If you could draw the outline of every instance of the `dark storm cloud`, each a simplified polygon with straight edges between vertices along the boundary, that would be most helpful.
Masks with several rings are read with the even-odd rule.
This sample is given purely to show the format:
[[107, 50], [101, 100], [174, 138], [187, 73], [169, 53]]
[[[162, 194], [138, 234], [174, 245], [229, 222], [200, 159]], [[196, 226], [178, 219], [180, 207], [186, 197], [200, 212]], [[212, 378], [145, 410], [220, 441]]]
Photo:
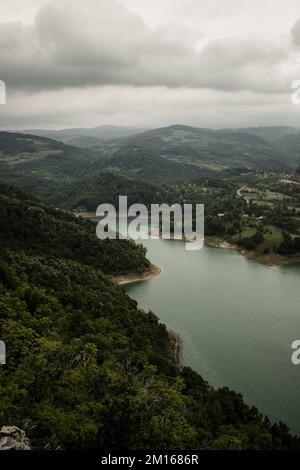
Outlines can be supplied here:
[[217, 127], [282, 124], [298, 125], [300, 108], [291, 104], [292, 82], [300, 79], [299, 43], [299, 21], [295, 24], [299, 11], [299, 0], [188, 0], [3, 0], [1, 6], [0, 33], [0, 79], [7, 82], [7, 104], [0, 107], [0, 124], [1, 128], [79, 127], [110, 124], [150, 127], [178, 122], [207, 127]]
[[[241, 40], [230, 38], [213, 39], [199, 52], [195, 48], [173, 24], [153, 30], [146, 26], [142, 19], [114, 0], [89, 0], [88, 4], [82, 0], [61, 0], [42, 7], [36, 16], [32, 25], [24, 25], [20, 22], [0, 24], [0, 54], [2, 78], [13, 89], [54, 89], [113, 84], [118, 85], [208, 88], [223, 90], [249, 90], [263, 92], [281, 91], [287, 87], [287, 79], [279, 73], [279, 68], [286, 59], [287, 51], [283, 45], [271, 43], [251, 37]], [[199, 30], [199, 39], [204, 34]]]

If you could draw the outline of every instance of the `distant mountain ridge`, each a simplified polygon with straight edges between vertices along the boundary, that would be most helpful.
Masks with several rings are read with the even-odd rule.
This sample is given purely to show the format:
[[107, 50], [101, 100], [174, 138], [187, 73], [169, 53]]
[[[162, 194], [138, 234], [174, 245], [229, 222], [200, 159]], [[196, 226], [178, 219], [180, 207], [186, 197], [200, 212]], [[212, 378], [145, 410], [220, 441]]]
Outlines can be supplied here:
[[[225, 154], [229, 145], [263, 145], [265, 149], [269, 146], [268, 155], [271, 148], [281, 155], [274, 154], [277, 168], [279, 159], [282, 166], [286, 166], [285, 160], [288, 160], [287, 164], [298, 165], [300, 158], [300, 129], [289, 126], [273, 126], [238, 128], [225, 128], [216, 130], [177, 124], [150, 130], [131, 126], [119, 126], [105, 125], [88, 128], [69, 128], [58, 130], [36, 129], [24, 130], [17, 133], [34, 135], [55, 140], [75, 147], [96, 149], [102, 151], [106, 154], [112, 154], [121, 147], [128, 145], [136, 145], [147, 148], [152, 147], [155, 152], [160, 151], [171, 150], [171, 155], [176, 154], [176, 149], [173, 144], [186, 146], [185, 151], [191, 151], [191, 137], [198, 148], [197, 150], [203, 160], [203, 150], [213, 154], [216, 149], [208, 148], [208, 144], [225, 144]], [[167, 138], [166, 144], [171, 148], [166, 149], [160, 145], [160, 149], [148, 141], [157, 138]], [[246, 161], [248, 168], [260, 166], [256, 160], [256, 163]], [[248, 154], [249, 146], [247, 150], [240, 148], [241, 154]], [[229, 161], [226, 165], [221, 165], [220, 169], [227, 166], [232, 167]], [[235, 159], [235, 151], [233, 151], [233, 164]], [[207, 162], [202, 167], [207, 169]], [[192, 153], [195, 157], [195, 147]]]
[[126, 137], [132, 135], [145, 131], [145, 129], [135, 127], [103, 125], [91, 128], [69, 128], [58, 130], [34, 129], [25, 130], [20, 132], [27, 134], [33, 134], [38, 136], [51, 138], [60, 141], [64, 143], [68, 143], [82, 147], [86, 146], [87, 147], [93, 144], [98, 140], [103, 140]]
[[[167, 159], [174, 161], [193, 165], [204, 170], [220, 171], [236, 167], [254, 170], [259, 169], [281, 169], [288, 168], [292, 161], [288, 154], [276, 147], [261, 136], [236, 130], [216, 130], [180, 125], [174, 125], [168, 127], [151, 130], [121, 139], [119, 139], [118, 145], [123, 147], [130, 146], [139, 146]], [[97, 144], [92, 148], [99, 148]]]
[[230, 132], [234, 131], [254, 135], [261, 137], [267, 141], [273, 143], [289, 135], [295, 135], [300, 133], [300, 128], [298, 129], [293, 127], [285, 126], [271, 126], [269, 127], [250, 127], [246, 128], [226, 129], [220, 129], [224, 132]]
[[[216, 130], [179, 125], [149, 130], [132, 135], [101, 140], [91, 135], [75, 136], [80, 130], [69, 130], [73, 136], [67, 144], [52, 138], [30, 134], [7, 132], [0, 132], [0, 163], [1, 181], [14, 184], [47, 200], [52, 200], [52, 193], [59, 194], [61, 189], [65, 192], [65, 188], [73, 187], [74, 182], [86, 177], [96, 177], [98, 174], [109, 171], [113, 178], [119, 175], [131, 179], [154, 184], [176, 184], [182, 182], [191, 182], [200, 177], [218, 174], [228, 171], [236, 174], [260, 170], [289, 172], [298, 169], [300, 160], [300, 132], [290, 127], [274, 128], [227, 129]], [[278, 139], [270, 142], [276, 135]]]

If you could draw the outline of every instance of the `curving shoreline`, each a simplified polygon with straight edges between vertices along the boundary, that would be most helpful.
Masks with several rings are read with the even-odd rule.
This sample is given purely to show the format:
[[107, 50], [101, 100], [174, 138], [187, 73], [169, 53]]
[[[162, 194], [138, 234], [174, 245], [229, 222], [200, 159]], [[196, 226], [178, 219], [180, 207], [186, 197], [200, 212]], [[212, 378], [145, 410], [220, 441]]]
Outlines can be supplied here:
[[151, 266], [149, 270], [144, 272], [143, 274], [134, 273], [130, 273], [126, 275], [122, 275], [114, 276], [113, 278], [115, 282], [119, 285], [126, 285], [128, 284], [142, 282], [147, 281], [153, 278], [158, 276], [162, 273], [162, 269], [158, 266], [151, 264]]
[[[253, 260], [271, 268], [278, 268], [278, 267], [296, 264], [300, 264], [300, 255], [285, 256], [274, 253], [266, 254], [258, 253], [253, 250], [246, 250], [239, 246], [214, 236], [205, 237], [205, 245], [210, 247], [235, 250], [240, 254], [250, 260]], [[151, 269], [143, 274], [141, 275], [137, 273], [132, 273], [122, 276], [115, 276], [114, 278], [119, 285], [124, 285], [132, 283], [146, 281], [161, 274], [161, 268], [151, 265]], [[96, 216], [96, 213], [85, 211], [74, 212], [75, 217], [91, 218]], [[182, 241], [186, 241], [184, 237]], [[176, 238], [172, 237], [170, 238], [174, 239]]]
[[253, 260], [262, 264], [268, 267], [275, 268], [300, 263], [300, 256], [294, 255], [288, 256], [284, 256], [274, 253], [266, 254], [258, 253], [252, 250], [246, 250], [242, 248], [235, 244], [228, 242], [224, 240], [213, 237], [205, 237], [205, 244], [210, 247], [218, 248], [235, 250], [240, 254], [250, 260]]

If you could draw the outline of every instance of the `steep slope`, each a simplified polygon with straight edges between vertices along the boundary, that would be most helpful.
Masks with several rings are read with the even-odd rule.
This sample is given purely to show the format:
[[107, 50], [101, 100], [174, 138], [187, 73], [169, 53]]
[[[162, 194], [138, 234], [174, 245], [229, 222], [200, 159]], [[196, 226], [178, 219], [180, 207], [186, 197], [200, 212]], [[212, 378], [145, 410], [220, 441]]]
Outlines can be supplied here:
[[91, 238], [92, 226], [65, 213], [34, 202], [21, 192], [2, 186], [0, 190], [1, 243], [0, 258], [0, 338], [7, 344], [7, 365], [0, 368], [1, 393], [0, 398], [0, 425], [15, 425], [25, 430], [34, 449], [203, 449], [293, 449], [299, 447], [299, 439], [291, 436], [284, 424], [272, 425], [254, 409], [246, 405], [241, 396], [225, 388], [214, 390], [197, 374], [187, 367], [179, 371], [174, 358], [174, 346], [166, 329], [152, 312], [146, 313], [137, 308], [137, 304], [105, 274], [123, 271], [126, 266], [135, 269], [137, 263], [142, 269], [145, 264], [144, 253], [133, 244], [116, 242], [106, 244]]
[[101, 241], [96, 238], [95, 226], [92, 222], [78, 218], [66, 212], [33, 200], [21, 192], [6, 186], [0, 185], [0, 239], [2, 245], [14, 250], [22, 250], [31, 255], [46, 253], [49, 255], [78, 262], [83, 261], [87, 265], [102, 269], [103, 272], [114, 274], [124, 274], [130, 272], [143, 272], [149, 267], [149, 263], [145, 256], [144, 248], [126, 240], [107, 240]]

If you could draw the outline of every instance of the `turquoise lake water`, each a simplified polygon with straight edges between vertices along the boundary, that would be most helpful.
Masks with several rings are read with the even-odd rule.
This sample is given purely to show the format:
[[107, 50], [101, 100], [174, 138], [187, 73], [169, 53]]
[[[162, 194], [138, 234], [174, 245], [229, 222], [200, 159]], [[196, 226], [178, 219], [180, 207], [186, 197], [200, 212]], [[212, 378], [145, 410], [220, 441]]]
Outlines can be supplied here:
[[248, 260], [235, 251], [207, 247], [199, 251], [186, 251], [182, 241], [154, 240], [142, 241], [148, 250], [148, 258], [163, 269], [162, 275], [149, 281], [126, 286], [128, 293], [135, 298], [144, 309], [151, 309], [167, 327], [180, 333], [184, 341], [184, 363], [194, 368], [209, 382], [216, 387], [225, 386], [242, 393], [249, 404], [257, 406], [261, 412], [268, 414], [272, 420], [281, 420], [287, 423], [292, 431], [300, 433], [300, 366], [294, 366], [291, 361], [291, 343], [296, 339], [300, 339], [300, 266], [294, 266], [272, 269], [256, 262]]

